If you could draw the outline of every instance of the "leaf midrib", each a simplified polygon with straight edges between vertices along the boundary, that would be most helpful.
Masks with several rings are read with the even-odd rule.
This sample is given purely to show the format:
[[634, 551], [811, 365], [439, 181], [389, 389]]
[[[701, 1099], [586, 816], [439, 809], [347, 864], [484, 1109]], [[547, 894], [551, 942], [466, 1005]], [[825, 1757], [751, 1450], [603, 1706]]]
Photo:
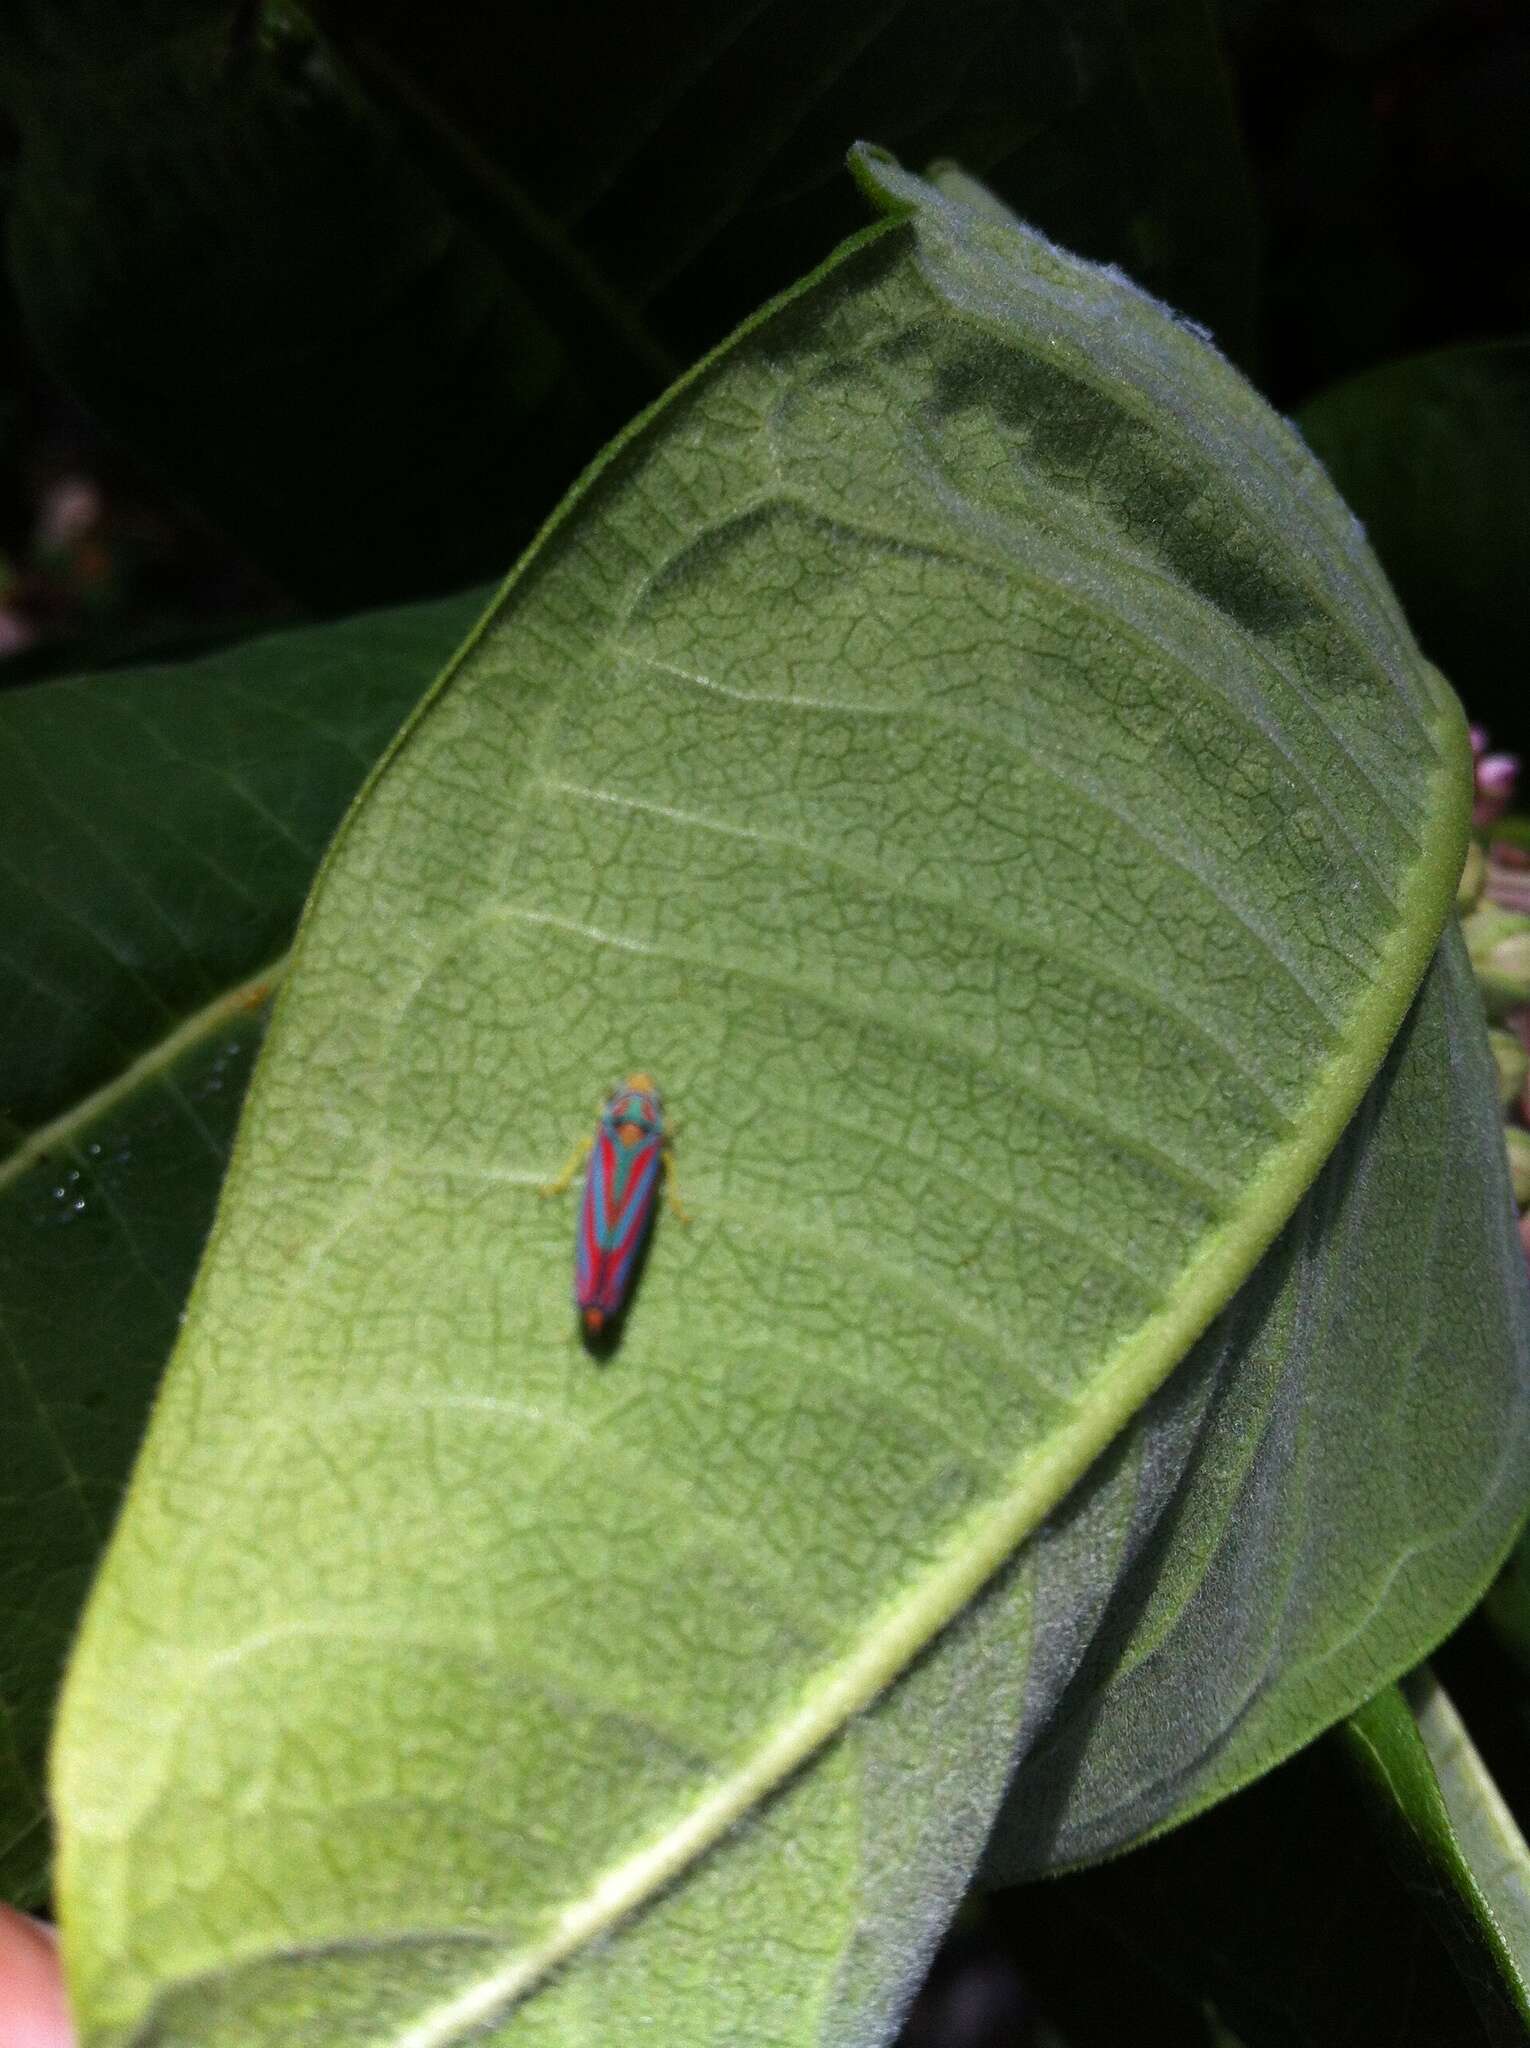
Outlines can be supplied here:
[[231, 1019], [257, 1008], [276, 988], [285, 974], [291, 955], [285, 952], [246, 979], [223, 990], [122, 1068], [117, 1075], [80, 1099], [48, 1123], [29, 1133], [0, 1165], [0, 1195], [53, 1154], [71, 1148], [84, 1133], [140, 1089], [161, 1079], [187, 1053], [226, 1028]]

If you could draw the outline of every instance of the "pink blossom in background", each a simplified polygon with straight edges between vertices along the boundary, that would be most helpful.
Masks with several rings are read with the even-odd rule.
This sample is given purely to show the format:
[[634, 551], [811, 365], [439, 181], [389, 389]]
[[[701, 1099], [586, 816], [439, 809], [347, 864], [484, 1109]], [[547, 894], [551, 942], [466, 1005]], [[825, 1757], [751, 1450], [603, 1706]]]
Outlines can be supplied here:
[[53, 483], [43, 497], [37, 525], [36, 546], [46, 552], [66, 550], [82, 539], [103, 521], [105, 507], [101, 491], [94, 482], [80, 476], [66, 476]]
[[0, 660], [24, 651], [34, 643], [37, 637], [36, 628], [22, 614], [7, 607], [0, 606]]
[[1520, 766], [1519, 757], [1513, 754], [1488, 752], [1489, 738], [1485, 728], [1473, 725], [1470, 732], [1474, 761], [1476, 799], [1473, 814], [1473, 825], [1479, 828], [1489, 825], [1507, 809], [1513, 798]]

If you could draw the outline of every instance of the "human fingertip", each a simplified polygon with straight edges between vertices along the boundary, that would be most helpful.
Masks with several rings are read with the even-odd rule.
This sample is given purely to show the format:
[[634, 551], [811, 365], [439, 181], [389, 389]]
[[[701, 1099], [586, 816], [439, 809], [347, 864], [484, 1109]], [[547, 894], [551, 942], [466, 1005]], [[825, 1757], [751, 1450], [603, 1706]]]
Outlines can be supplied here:
[[75, 2048], [76, 2038], [68, 2010], [56, 1938], [50, 1926], [8, 1906], [0, 1905], [0, 2042], [7, 2048]]

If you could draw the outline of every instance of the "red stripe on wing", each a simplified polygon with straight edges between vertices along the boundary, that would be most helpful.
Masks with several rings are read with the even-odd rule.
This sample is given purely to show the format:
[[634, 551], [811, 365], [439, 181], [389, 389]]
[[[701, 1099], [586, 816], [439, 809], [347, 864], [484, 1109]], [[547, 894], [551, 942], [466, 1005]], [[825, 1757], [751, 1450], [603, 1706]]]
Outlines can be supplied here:
[[658, 1183], [661, 1148], [657, 1135], [645, 1139], [622, 1158], [616, 1140], [609, 1140], [609, 1177], [603, 1181], [608, 1195], [604, 1215], [597, 1220], [606, 1225], [602, 1240], [594, 1242], [587, 1290], [577, 1304], [581, 1309], [594, 1307], [614, 1316], [625, 1300], [637, 1254], [653, 1212]]

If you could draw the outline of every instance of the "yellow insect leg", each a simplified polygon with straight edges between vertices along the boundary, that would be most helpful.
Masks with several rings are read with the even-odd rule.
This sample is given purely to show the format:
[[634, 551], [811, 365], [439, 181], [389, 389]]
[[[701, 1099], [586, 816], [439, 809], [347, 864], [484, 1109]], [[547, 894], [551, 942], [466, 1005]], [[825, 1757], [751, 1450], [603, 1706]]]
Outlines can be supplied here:
[[544, 1199], [554, 1197], [564, 1193], [587, 1162], [594, 1145], [594, 1137], [587, 1137], [576, 1146], [565, 1166], [553, 1180], [540, 1186], [539, 1192]]
[[663, 1190], [666, 1204], [681, 1223], [689, 1224], [694, 1219], [685, 1207], [674, 1186], [674, 1166], [671, 1154], [666, 1145], [661, 1155]]

